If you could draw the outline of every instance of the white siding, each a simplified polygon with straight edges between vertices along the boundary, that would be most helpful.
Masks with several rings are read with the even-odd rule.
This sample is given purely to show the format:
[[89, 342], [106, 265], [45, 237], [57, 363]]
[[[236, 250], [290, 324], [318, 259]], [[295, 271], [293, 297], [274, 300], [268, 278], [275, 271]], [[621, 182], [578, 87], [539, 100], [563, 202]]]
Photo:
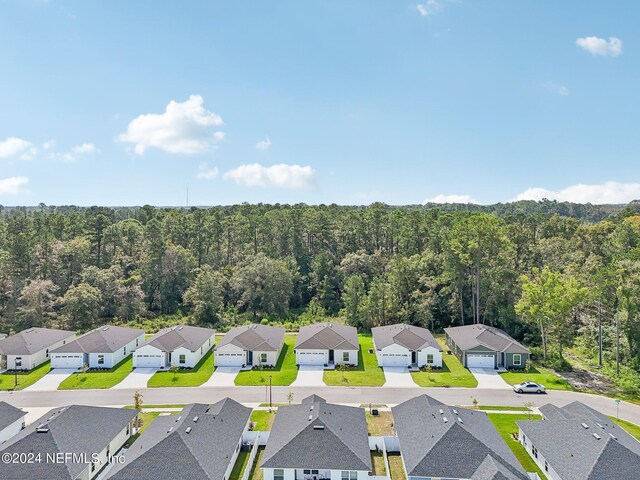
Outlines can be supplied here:
[[427, 362], [427, 355], [432, 353], [433, 357], [433, 367], [442, 368], [442, 352], [437, 349], [430, 346], [418, 351], [418, 367], [426, 366]]
[[[114, 358], [114, 353], [90, 353], [88, 356], [88, 364], [90, 368], [96, 368], [107, 369], [111, 368], [118, 363]], [[98, 358], [100, 355], [104, 355], [104, 364], [98, 364]]]
[[[133, 353], [136, 348], [145, 341], [145, 335], [144, 333], [132, 340], [126, 345], [120, 348], [116, 351], [112, 353], [95, 352], [89, 354], [89, 368], [112, 368], [129, 355]], [[98, 364], [98, 355], [104, 355], [104, 364], [102, 365]]]
[[540, 469], [546, 476], [550, 480], [563, 480], [552, 467], [553, 466], [549, 465], [545, 469], [545, 458], [539, 450], [537, 453], [537, 457], [534, 455], [532, 442], [525, 436], [521, 429], [519, 429], [519, 440], [533, 461], [537, 464]]
[[25, 417], [23, 416], [11, 424], [6, 427], [2, 430], [0, 430], [0, 444], [4, 443], [22, 430], [25, 421]]
[[[402, 366], [407, 366], [411, 364], [411, 354], [409, 350], [405, 347], [401, 346], [397, 344], [393, 344], [379, 350], [376, 349], [376, 355], [379, 366], [388, 366], [393, 362], [397, 355], [406, 355], [406, 363]], [[392, 354], [393, 359], [388, 358]], [[396, 363], [395, 366], [399, 366]]]
[[[284, 469], [284, 480], [305, 479], [304, 469], [293, 469]], [[319, 478], [329, 478], [332, 480], [342, 480], [342, 470], [325, 470], [319, 469]], [[263, 468], [264, 480], [273, 480], [274, 477], [273, 472], [274, 469], [269, 469]], [[358, 480], [367, 480], [369, 477], [369, 472], [365, 471], [357, 471], [357, 476]]]
[[[334, 364], [346, 364], [358, 366], [358, 351], [352, 350], [334, 350]], [[343, 353], [349, 353], [349, 360], [344, 362], [343, 358]]]
[[30, 355], [7, 355], [7, 369], [12, 370], [16, 369], [15, 364], [15, 357], [22, 357], [22, 367], [19, 369], [26, 370], [30, 370], [46, 362], [49, 358], [49, 352], [75, 339], [76, 337], [74, 333], [68, 337], [52, 344], [41, 350]]
[[[87, 468], [76, 478], [89, 480], [97, 477], [99, 473], [105, 466], [107, 464], [110, 457], [117, 453], [132, 434], [133, 432], [132, 421], [127, 428], [126, 426], [115, 438], [110, 441], [108, 446], [99, 453], [99, 459], [95, 469], [92, 473], [90, 464]], [[107, 456], [107, 449], [109, 453], [109, 458]]]
[[[278, 352], [270, 351], [265, 352], [261, 351], [253, 351], [253, 365], [257, 365], [274, 366], [277, 364], [278, 356]], [[266, 361], [261, 361], [261, 355], [266, 353]]]
[[246, 364], [247, 360], [247, 353], [244, 349], [232, 344], [228, 344], [221, 347], [218, 347], [214, 353], [214, 364], [217, 366], [241, 366]]

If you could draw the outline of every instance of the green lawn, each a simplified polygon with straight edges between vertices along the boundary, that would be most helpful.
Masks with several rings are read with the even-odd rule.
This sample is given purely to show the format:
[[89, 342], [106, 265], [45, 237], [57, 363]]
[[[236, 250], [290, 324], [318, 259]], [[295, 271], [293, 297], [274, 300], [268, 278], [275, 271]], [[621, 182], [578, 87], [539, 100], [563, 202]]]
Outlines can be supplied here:
[[259, 466], [261, 462], [265, 447], [259, 447], [258, 453], [251, 468], [249, 479], [252, 480], [263, 480], [263, 471]]
[[[443, 367], [440, 369], [435, 369], [430, 372], [411, 372], [414, 381], [421, 387], [466, 387], [475, 388], [478, 382], [468, 369], [464, 368], [461, 363], [455, 355], [443, 352]], [[443, 339], [437, 339], [444, 351], [445, 349], [445, 344]]]
[[270, 430], [276, 415], [275, 411], [270, 412], [267, 410], [254, 410], [251, 415], [250, 420], [256, 423], [253, 430], [260, 431], [268, 431]]
[[544, 385], [548, 390], [572, 390], [571, 385], [551, 371], [542, 367], [531, 366], [530, 371], [528, 372], [511, 371], [500, 374], [508, 384], [513, 385], [528, 381], [530, 381]]
[[274, 369], [254, 370], [241, 371], [236, 377], [235, 384], [241, 386], [261, 386], [269, 384], [269, 376], [272, 376], [272, 385], [277, 386], [286, 386], [291, 384], [297, 377], [298, 367], [296, 367], [294, 349], [296, 339], [296, 335], [285, 335], [284, 344], [277, 363]]
[[323, 377], [326, 384], [332, 386], [381, 386], [386, 382], [382, 368], [378, 366], [375, 353], [369, 353], [369, 349], [373, 349], [373, 340], [371, 334], [363, 334], [359, 336], [360, 349], [358, 355], [358, 367], [346, 370], [326, 370]]
[[233, 469], [230, 475], [229, 480], [239, 480], [241, 479], [249, 459], [250, 451], [240, 451], [239, 453]]
[[515, 422], [521, 420], [541, 420], [541, 415], [517, 414], [487, 414], [502, 437], [511, 449], [519, 461], [527, 472], [536, 472], [542, 480], [546, 480], [546, 476], [540, 470], [521, 444], [513, 436], [514, 433], [517, 439], [518, 427]]
[[148, 382], [148, 387], [192, 387], [199, 386], [206, 382], [211, 376], [215, 370], [213, 362], [214, 358], [213, 351], [209, 351], [193, 369], [180, 371], [175, 373], [167, 371], [158, 372], [152, 376]]
[[71, 375], [60, 384], [58, 390], [84, 389], [105, 389], [110, 388], [119, 383], [133, 370], [132, 361], [132, 354], [123, 360], [111, 369], [102, 371], [98, 370], [84, 373], [75, 373]]
[[614, 422], [625, 430], [631, 435], [640, 441], [640, 426], [633, 423], [610, 416], [610, 417]]
[[508, 411], [530, 411], [531, 409], [527, 407], [523, 406], [494, 406], [478, 405], [477, 409], [480, 410], [485, 410]]
[[[18, 383], [16, 389], [19, 390], [23, 389], [33, 384], [40, 379], [50, 371], [50, 363], [47, 362], [28, 372], [21, 372], [17, 373], [17, 379]], [[16, 376], [13, 372], [7, 372], [0, 375], [0, 390], [10, 390], [14, 389]]]
[[391, 412], [382, 411], [376, 416], [371, 415], [368, 411], [365, 414], [368, 427], [368, 431], [370, 435], [374, 436], [389, 435], [393, 435], [393, 417]]

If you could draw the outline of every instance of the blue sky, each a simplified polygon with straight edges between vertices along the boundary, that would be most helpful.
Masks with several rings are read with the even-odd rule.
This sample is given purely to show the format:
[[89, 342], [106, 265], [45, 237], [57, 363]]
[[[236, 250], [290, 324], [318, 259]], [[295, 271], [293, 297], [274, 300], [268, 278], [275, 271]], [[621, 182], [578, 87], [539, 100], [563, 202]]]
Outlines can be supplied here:
[[640, 109], [639, 2], [530, 1], [520, 0], [389, 0], [126, 2], [122, 1], [0, 0], [0, 204], [185, 205], [187, 188], [192, 206], [260, 202], [367, 204], [378, 200], [391, 204], [417, 204], [427, 199], [473, 201], [485, 204], [523, 198], [622, 203], [640, 197]]

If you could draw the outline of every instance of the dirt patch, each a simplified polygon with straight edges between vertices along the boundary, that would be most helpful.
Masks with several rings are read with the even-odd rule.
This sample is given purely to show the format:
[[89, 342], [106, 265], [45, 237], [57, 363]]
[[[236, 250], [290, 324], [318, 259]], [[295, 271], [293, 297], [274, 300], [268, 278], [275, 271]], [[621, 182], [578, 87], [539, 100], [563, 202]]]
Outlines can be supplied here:
[[559, 373], [560, 376], [573, 386], [576, 390], [583, 390], [594, 391], [600, 393], [618, 393], [619, 391], [613, 382], [605, 375], [577, 368], [574, 368], [574, 370], [570, 372]]

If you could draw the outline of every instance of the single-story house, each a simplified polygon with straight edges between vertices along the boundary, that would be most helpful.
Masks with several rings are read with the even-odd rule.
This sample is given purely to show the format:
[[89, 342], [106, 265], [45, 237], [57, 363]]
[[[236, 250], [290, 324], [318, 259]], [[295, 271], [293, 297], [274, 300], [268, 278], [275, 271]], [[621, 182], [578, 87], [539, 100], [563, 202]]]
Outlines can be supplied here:
[[33, 327], [12, 335], [0, 340], [0, 354], [5, 358], [6, 368], [9, 370], [30, 370], [44, 363], [49, 360], [50, 352], [59, 347], [75, 339], [76, 334], [72, 331], [53, 329], [38, 327]]
[[4, 443], [12, 437], [20, 432], [25, 426], [25, 420], [26, 412], [11, 405], [3, 401], [0, 401], [0, 444]]
[[174, 365], [183, 368], [194, 368], [206, 353], [213, 348], [215, 341], [215, 330], [201, 327], [182, 325], [162, 329], [135, 350], [133, 357], [133, 366], [137, 368], [169, 368]]
[[364, 409], [340, 405], [328, 404], [321, 397], [313, 396], [304, 399], [300, 405], [283, 406], [279, 407], [265, 448], [260, 466], [265, 480], [323, 479], [342, 480], [368, 480], [372, 467], [367, 426]]
[[129, 355], [140, 345], [145, 342], [145, 331], [138, 329], [134, 329], [111, 325], [97, 328], [62, 346], [50, 351], [51, 368], [71, 368], [78, 369], [86, 365], [93, 369], [109, 369], [113, 367]]
[[589, 480], [634, 479], [639, 478], [640, 466], [640, 443], [623, 429], [606, 416], [579, 402], [573, 402], [561, 408], [550, 404], [542, 406], [540, 410], [544, 420], [522, 420], [516, 422], [519, 428], [519, 440], [533, 460], [550, 480]]
[[206, 479], [228, 480], [242, 446], [244, 434], [249, 430], [251, 410], [231, 399], [227, 398], [211, 405], [199, 404], [188, 405], [178, 414], [158, 417], [142, 434], [125, 454], [124, 462], [115, 465], [106, 477], [112, 480]]
[[373, 339], [378, 365], [382, 367], [398, 366], [407, 367], [415, 366], [419, 368], [428, 365], [438, 368], [442, 368], [442, 349], [436, 340], [428, 329], [406, 324], [397, 324], [393, 325], [372, 328]]
[[214, 361], [216, 366], [233, 366], [240, 367], [256, 365], [261, 366], [276, 366], [284, 341], [285, 329], [272, 326], [257, 324], [251, 324], [232, 328], [228, 331], [215, 348], [215, 356]]
[[402, 461], [407, 478], [414, 480], [426, 479], [471, 480], [529, 480], [528, 475], [485, 413], [467, 409], [450, 407], [426, 395], [420, 395], [392, 408], [395, 429], [399, 440]]
[[0, 468], [2, 478], [26, 480], [54, 479], [59, 480], [90, 480], [96, 477], [133, 434], [135, 420], [138, 412], [132, 409], [72, 405], [55, 408], [27, 427], [4, 444], [0, 445], [0, 455], [28, 455], [33, 452], [42, 454], [40, 461], [12, 463], [5, 463]]
[[446, 343], [450, 350], [461, 361], [462, 365], [468, 368], [493, 368], [524, 369], [530, 357], [530, 351], [504, 331], [494, 327], [480, 324], [445, 328]]
[[295, 346], [296, 365], [318, 365], [339, 364], [358, 365], [358, 359], [359, 345], [356, 327], [326, 322], [324, 322], [300, 327]]

